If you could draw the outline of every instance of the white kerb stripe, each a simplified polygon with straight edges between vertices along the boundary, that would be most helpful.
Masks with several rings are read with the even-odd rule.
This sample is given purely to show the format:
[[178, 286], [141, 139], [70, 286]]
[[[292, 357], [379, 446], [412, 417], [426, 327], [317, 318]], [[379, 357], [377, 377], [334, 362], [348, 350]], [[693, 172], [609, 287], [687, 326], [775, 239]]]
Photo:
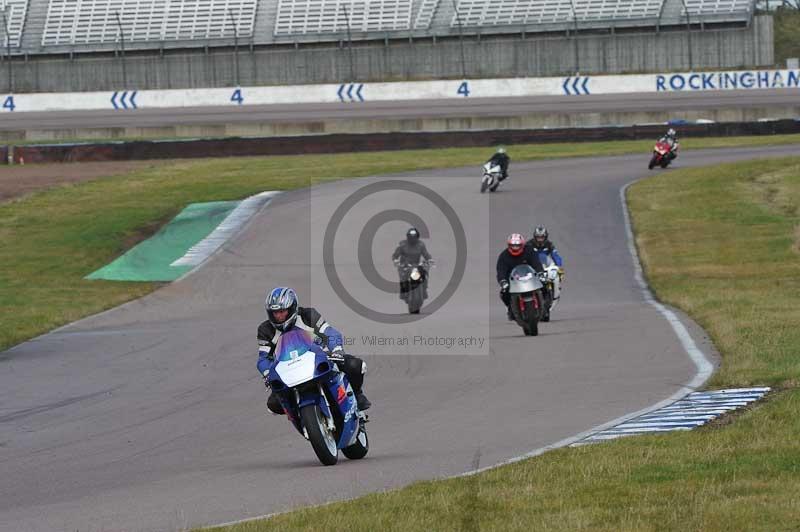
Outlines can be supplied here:
[[250, 197], [239, 203], [220, 224], [217, 228], [202, 240], [190, 248], [183, 256], [171, 263], [171, 266], [197, 266], [206, 260], [228, 240], [255, 214], [264, 206], [270, 202], [272, 198], [280, 192], [274, 191], [266, 191]]

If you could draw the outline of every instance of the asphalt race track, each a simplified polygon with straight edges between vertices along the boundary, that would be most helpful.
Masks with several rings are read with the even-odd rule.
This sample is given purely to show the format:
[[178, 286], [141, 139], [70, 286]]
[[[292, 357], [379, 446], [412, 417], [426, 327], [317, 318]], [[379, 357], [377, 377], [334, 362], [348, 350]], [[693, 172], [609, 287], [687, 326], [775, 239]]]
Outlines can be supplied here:
[[119, 127], [156, 127], [174, 125], [210, 125], [270, 122], [277, 123], [315, 122], [332, 120], [442, 118], [446, 117], [517, 116], [535, 113], [601, 113], [616, 112], [709, 110], [723, 108], [746, 108], [798, 106], [797, 89], [763, 90], [647, 93], [577, 96], [556, 96], [397, 101], [285, 105], [226, 106], [197, 108], [141, 109], [134, 111], [116, 111], [112, 109], [97, 111], [6, 113], [0, 124], [0, 131], [12, 131], [26, 129], [61, 129]]
[[[459, 261], [454, 230], [428, 200], [398, 189], [387, 177], [344, 181], [280, 195], [233, 241], [196, 272], [140, 300], [61, 329], [0, 354], [0, 530], [17, 532], [47, 530], [177, 530], [187, 526], [218, 523], [401, 486], [416, 480], [452, 475], [494, 464], [573, 435], [666, 398], [691, 379], [696, 371], [667, 322], [643, 298], [634, 278], [619, 197], [620, 186], [647, 174], [648, 153], [616, 158], [570, 159], [511, 165], [511, 182], [494, 196], [480, 195], [478, 160], [468, 168], [404, 176], [439, 193], [456, 212], [466, 233], [466, 267], [451, 300], [416, 324], [389, 324], [356, 314], [332, 292], [322, 266], [322, 246], [329, 215], [351, 193], [375, 182], [380, 190], [349, 213], [336, 236], [334, 257], [341, 280], [355, 299], [386, 313], [404, 310], [395, 295], [384, 294], [364, 281], [356, 263], [356, 246], [364, 218], [405, 209], [419, 216], [431, 230], [427, 245], [439, 262], [431, 280], [431, 297], [441, 294]], [[350, 351], [364, 355], [370, 367], [366, 388], [373, 405], [368, 426], [372, 448], [365, 460], [322, 467], [309, 446], [282, 417], [265, 414], [265, 391], [256, 370], [256, 327], [263, 318], [263, 293], [275, 285], [289, 285], [355, 342]], [[524, 337], [517, 326], [507, 321], [495, 290], [494, 262], [508, 232], [530, 232], [535, 223], [547, 223], [566, 262], [564, 300], [538, 338]], [[467, 353], [443, 347], [367, 347], [360, 336], [417, 336], [483, 337], [486, 344]], [[683, 153], [675, 167], [798, 153], [796, 146], [696, 152]], [[389, 255], [404, 231], [405, 223], [389, 222], [377, 230], [377, 239], [365, 248], [377, 257], [377, 272], [391, 279]], [[697, 343], [707, 351], [701, 330], [688, 324]]]

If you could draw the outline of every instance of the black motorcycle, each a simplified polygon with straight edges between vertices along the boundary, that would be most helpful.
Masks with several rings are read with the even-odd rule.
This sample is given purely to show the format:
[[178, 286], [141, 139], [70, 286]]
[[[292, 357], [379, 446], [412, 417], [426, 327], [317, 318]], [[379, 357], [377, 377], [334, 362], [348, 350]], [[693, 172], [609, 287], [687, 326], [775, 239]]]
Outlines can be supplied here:
[[413, 264], [405, 262], [398, 262], [397, 265], [400, 279], [401, 289], [400, 297], [407, 303], [410, 314], [418, 314], [424, 301], [428, 296], [425, 289], [425, 282], [429, 274], [429, 270], [433, 265], [433, 261], [420, 260], [419, 264]]

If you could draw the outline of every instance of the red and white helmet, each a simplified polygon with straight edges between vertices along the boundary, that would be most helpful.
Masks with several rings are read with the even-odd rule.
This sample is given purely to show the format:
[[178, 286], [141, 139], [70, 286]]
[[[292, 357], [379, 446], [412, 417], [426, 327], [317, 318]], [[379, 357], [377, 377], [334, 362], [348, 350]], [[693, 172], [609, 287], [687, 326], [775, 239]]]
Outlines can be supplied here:
[[519, 256], [523, 253], [525, 244], [525, 238], [521, 234], [515, 233], [509, 236], [507, 240], [507, 248], [509, 252], [512, 256]]

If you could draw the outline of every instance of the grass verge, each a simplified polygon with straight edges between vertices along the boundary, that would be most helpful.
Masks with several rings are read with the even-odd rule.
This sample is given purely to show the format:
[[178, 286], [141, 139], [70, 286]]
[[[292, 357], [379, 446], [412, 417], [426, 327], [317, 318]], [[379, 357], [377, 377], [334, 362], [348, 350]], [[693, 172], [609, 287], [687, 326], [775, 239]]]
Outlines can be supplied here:
[[468, 478], [417, 483], [407, 488], [216, 530], [230, 532], [317, 530], [556, 530], [663, 531], [797, 530], [800, 522], [800, 392], [797, 387], [800, 368], [800, 308], [796, 301], [800, 280], [800, 157], [663, 173], [630, 187], [629, 200], [641, 256], [650, 282], [658, 297], [687, 311], [709, 331], [723, 355], [723, 366], [710, 383], [715, 387], [768, 384], [780, 390], [762, 404], [737, 414], [736, 424], [721, 422], [689, 432], [631, 438], [555, 452]]
[[[175, 215], [187, 204], [193, 202], [239, 199], [263, 190], [284, 190], [308, 186], [328, 180], [443, 167], [475, 165], [489, 157], [490, 149], [455, 149], [344, 154], [190, 160], [157, 165], [130, 173], [73, 185], [64, 185], [0, 204], [0, 350], [64, 324], [144, 295], [157, 287], [152, 283], [129, 283], [83, 280], [85, 275], [106, 264]], [[590, 156], [641, 153], [644, 159], [653, 144], [649, 140], [570, 144], [523, 145], [513, 147], [511, 154], [515, 161], [575, 156]], [[683, 149], [799, 143], [800, 135], [760, 137], [685, 139]]]
[[773, 12], [774, 30], [775, 62], [780, 66], [785, 67], [787, 58], [795, 58], [800, 57], [800, 10], [787, 7], [780, 7]]

